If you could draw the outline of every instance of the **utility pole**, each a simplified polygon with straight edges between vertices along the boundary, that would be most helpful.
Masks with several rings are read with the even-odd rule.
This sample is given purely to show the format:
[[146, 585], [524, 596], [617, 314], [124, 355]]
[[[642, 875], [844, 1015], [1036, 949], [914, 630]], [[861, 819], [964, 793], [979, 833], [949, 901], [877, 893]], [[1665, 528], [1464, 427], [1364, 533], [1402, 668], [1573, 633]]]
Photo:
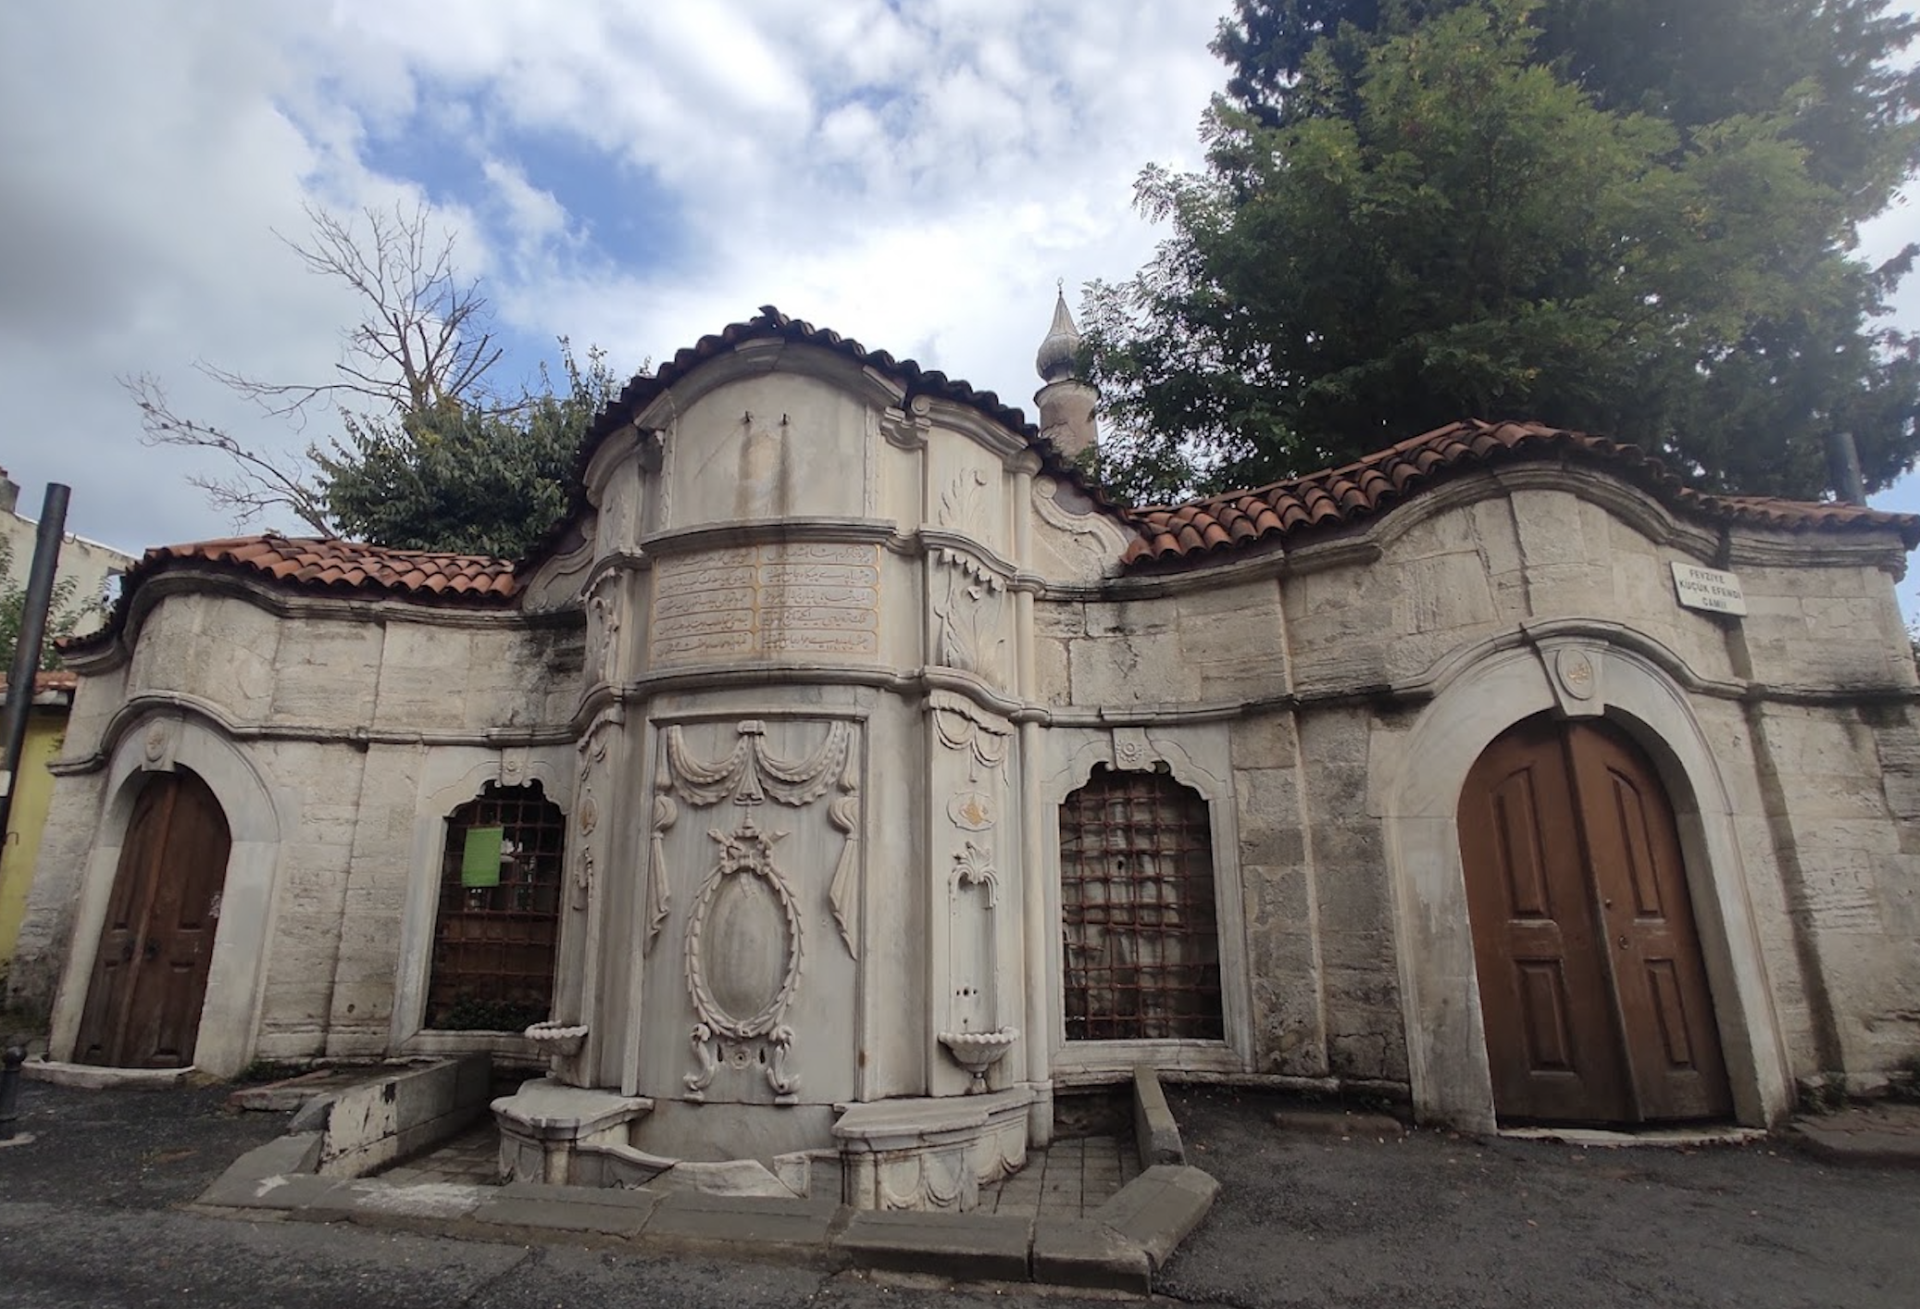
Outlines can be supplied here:
[[4, 759], [0, 759], [0, 842], [6, 837], [18, 771], [54, 586], [71, 488], [54, 482], [47, 487], [38, 529], [16, 648], [9, 676], [5, 712]]

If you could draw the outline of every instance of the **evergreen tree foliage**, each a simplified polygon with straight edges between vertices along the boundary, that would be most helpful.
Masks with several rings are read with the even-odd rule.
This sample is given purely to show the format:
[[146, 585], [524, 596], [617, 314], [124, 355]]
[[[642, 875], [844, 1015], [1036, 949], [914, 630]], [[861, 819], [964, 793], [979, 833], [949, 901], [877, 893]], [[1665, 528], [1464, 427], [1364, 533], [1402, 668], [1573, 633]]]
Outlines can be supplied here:
[[344, 535], [396, 548], [483, 554], [515, 560], [526, 555], [559, 520], [567, 508], [575, 458], [587, 427], [601, 407], [617, 393], [619, 383], [599, 349], [589, 349], [583, 367], [564, 338], [560, 342], [567, 385], [564, 395], [544, 386], [510, 409], [486, 408], [451, 400], [391, 417], [344, 416], [345, 439], [312, 452], [333, 522]]
[[1859, 223], [1885, 209], [1920, 158], [1920, 75], [1893, 64], [1920, 26], [1875, 0], [1240, 0], [1214, 42], [1231, 75], [1203, 124], [1207, 169], [1188, 176], [1149, 166], [1137, 187], [1142, 208], [1173, 231], [1136, 278], [1091, 287], [1085, 308], [1090, 362], [1109, 414], [1099, 473], [1137, 501], [1256, 483], [1346, 461], [1460, 417], [1537, 419], [1637, 443], [1709, 488], [1817, 497], [1827, 485], [1827, 434], [1852, 431], [1870, 487], [1896, 478], [1920, 449], [1920, 340], [1875, 323], [1916, 254], [1912, 245], [1876, 269], [1854, 256]]

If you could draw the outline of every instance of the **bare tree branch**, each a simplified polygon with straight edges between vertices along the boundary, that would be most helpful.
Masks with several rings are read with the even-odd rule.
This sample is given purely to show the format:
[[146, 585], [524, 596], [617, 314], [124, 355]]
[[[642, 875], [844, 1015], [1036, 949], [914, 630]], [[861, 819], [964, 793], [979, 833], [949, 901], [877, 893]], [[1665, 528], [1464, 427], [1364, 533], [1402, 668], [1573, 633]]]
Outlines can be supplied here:
[[197, 365], [205, 375], [258, 404], [265, 413], [302, 423], [312, 402], [398, 414], [429, 412], [452, 402], [484, 410], [496, 408], [485, 388], [485, 377], [504, 354], [485, 326], [490, 316], [476, 281], [460, 279], [453, 264], [456, 236], [450, 231], [436, 242], [431, 234], [432, 214], [427, 207], [364, 210], [365, 239], [356, 223], [312, 204], [305, 209], [313, 230], [306, 244], [279, 235], [309, 272], [341, 281], [361, 296], [366, 308], [363, 320], [342, 332], [343, 353], [331, 381], [316, 383], [269, 382], [203, 362]]
[[284, 507], [321, 536], [336, 536], [328, 511], [324, 491], [313, 479], [310, 454], [300, 461], [248, 448], [223, 430], [180, 417], [172, 410], [162, 387], [154, 376], [144, 375], [119, 379], [141, 411], [145, 443], [218, 451], [233, 461], [235, 473], [226, 479], [203, 474], [189, 475], [189, 483], [206, 492], [214, 505], [233, 514], [236, 526], [253, 521], [269, 510]]
[[[533, 403], [524, 393], [507, 402], [487, 389], [487, 375], [504, 355], [486, 326], [489, 313], [476, 281], [462, 279], [455, 268], [455, 236], [450, 230], [437, 235], [430, 208], [364, 209], [359, 216], [344, 217], [308, 204], [309, 235], [303, 243], [275, 233], [309, 272], [346, 284], [361, 300], [360, 320], [341, 332], [341, 355], [327, 381], [293, 383], [268, 381], [201, 361], [198, 371], [255, 404], [264, 414], [303, 429], [315, 402], [346, 423], [464, 414], [506, 415]], [[146, 443], [220, 452], [230, 461], [231, 476], [193, 475], [188, 480], [207, 493], [212, 503], [245, 524], [272, 510], [285, 510], [321, 535], [335, 535], [327, 466], [312, 444], [300, 455], [278, 454], [244, 442], [227, 431], [183, 417], [173, 410], [157, 379], [146, 375], [121, 381], [140, 409]]]

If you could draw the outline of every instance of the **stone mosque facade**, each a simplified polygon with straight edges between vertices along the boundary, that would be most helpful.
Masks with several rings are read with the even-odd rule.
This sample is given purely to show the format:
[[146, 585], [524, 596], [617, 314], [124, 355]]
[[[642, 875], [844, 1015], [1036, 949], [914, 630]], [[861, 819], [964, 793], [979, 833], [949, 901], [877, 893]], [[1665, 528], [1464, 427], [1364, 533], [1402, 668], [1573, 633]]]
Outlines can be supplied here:
[[1076, 469], [1094, 435], [1095, 392], [1072, 374], [1078, 339], [1063, 302], [1040, 354], [1039, 427], [992, 395], [767, 308], [632, 381], [589, 433], [573, 513], [533, 558], [512, 562], [265, 535], [152, 550], [129, 575], [111, 624], [66, 651], [79, 684], [11, 985], [52, 1015], [53, 1058], [236, 1074], [252, 1062], [485, 1052], [548, 1069], [497, 1107], [517, 1175], [613, 1184], [683, 1165], [805, 1193], [830, 1176], [861, 1207], [960, 1207], [1050, 1137], [1061, 1101], [1152, 1066], [1164, 1077], [1386, 1097], [1423, 1122], [1482, 1132], [1513, 1122], [1774, 1124], [1810, 1082], [1870, 1089], [1920, 1052], [1920, 695], [1894, 592], [1920, 520], [1858, 507], [1700, 494], [1630, 446], [1533, 424], [1461, 421], [1342, 468], [1173, 507], [1121, 509]]

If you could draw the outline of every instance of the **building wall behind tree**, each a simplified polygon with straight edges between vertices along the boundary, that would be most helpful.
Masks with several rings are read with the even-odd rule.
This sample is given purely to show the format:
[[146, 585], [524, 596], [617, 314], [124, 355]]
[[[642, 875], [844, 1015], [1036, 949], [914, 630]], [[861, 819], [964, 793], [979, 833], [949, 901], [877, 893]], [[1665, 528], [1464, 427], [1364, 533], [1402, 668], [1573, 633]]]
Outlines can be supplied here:
[[[100, 599], [111, 592], [115, 580], [135, 563], [134, 557], [106, 545], [70, 533], [63, 536], [56, 577], [58, 581], [73, 580], [76, 604]], [[13, 583], [24, 587], [37, 541], [38, 520], [23, 516], [18, 502], [21, 488], [0, 468], [0, 536], [11, 550]], [[107, 619], [107, 605], [95, 605], [75, 626], [75, 635], [97, 630]]]

